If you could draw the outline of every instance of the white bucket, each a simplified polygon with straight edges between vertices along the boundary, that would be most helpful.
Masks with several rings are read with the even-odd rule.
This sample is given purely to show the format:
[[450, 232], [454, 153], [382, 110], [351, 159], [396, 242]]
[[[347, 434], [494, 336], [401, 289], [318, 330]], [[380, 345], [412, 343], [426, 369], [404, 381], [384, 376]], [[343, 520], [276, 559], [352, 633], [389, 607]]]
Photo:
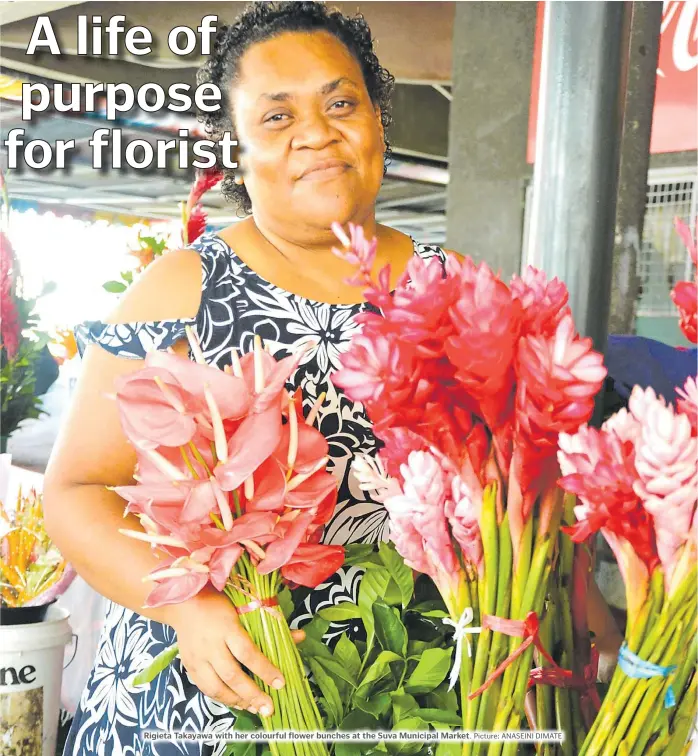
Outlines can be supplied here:
[[38, 623], [19, 625], [0, 625], [0, 756], [55, 756], [65, 646], [70, 642], [72, 635], [68, 610], [53, 605], [48, 609], [45, 620]]

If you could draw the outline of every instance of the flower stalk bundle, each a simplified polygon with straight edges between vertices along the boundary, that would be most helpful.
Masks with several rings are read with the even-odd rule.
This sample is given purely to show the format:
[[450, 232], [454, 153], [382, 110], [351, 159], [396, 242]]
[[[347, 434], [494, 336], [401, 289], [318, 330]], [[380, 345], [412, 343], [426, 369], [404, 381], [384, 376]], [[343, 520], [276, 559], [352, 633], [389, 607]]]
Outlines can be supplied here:
[[697, 556], [698, 452], [698, 390], [695, 379], [689, 378], [679, 395], [676, 409], [651, 389], [634, 388], [627, 410], [620, 410], [598, 430], [584, 426], [575, 434], [560, 434], [559, 460], [563, 475], [560, 485], [578, 496], [577, 523], [568, 531], [577, 542], [600, 530], [614, 552], [626, 586], [628, 620], [625, 640], [611, 685], [598, 716], [580, 752], [582, 756], [602, 756], [683, 753], [696, 713]]
[[[351, 282], [366, 288], [366, 298], [373, 310], [362, 314], [363, 330], [353, 341], [333, 379], [352, 400], [363, 402], [382, 447], [376, 460], [360, 462], [354, 469], [362, 487], [384, 502], [390, 517], [390, 537], [409, 566], [435, 580], [453, 620], [458, 623], [469, 608], [481, 632], [468, 634], [475, 651], [461, 654], [460, 680], [464, 729], [519, 729], [535, 649], [556, 667], [541, 639], [540, 623], [554, 560], [564, 505], [556, 457], [558, 433], [575, 431], [592, 416], [595, 397], [606, 375], [601, 356], [575, 330], [565, 285], [533, 268], [506, 284], [485, 265], [451, 255], [444, 262], [413, 257], [394, 291], [390, 291], [390, 270], [383, 268], [375, 282], [372, 276], [377, 244], [366, 240], [361, 228], [351, 227], [349, 237], [337, 225], [334, 229], [344, 248], [336, 252], [359, 271]], [[501, 753], [503, 744], [465, 744], [464, 753]]]
[[[161, 565], [144, 579], [155, 584], [146, 606], [158, 606], [185, 601], [210, 585], [227, 595], [255, 644], [283, 674], [287, 685], [277, 691], [256, 680], [274, 701], [274, 715], [260, 718], [265, 730], [321, 730], [323, 724], [278, 599], [282, 585], [316, 587], [334, 573], [343, 562], [344, 548], [319, 544], [323, 527], [335, 509], [337, 493], [335, 478], [326, 469], [329, 445], [313, 425], [316, 407], [304, 418], [300, 391], [290, 395], [284, 385], [299, 363], [299, 354], [278, 361], [263, 349], [257, 337], [253, 353], [232, 357], [232, 365], [223, 370], [207, 364], [195, 335], [188, 329], [193, 362], [170, 352], [149, 352], [144, 368], [117, 381], [116, 396], [123, 428], [137, 455], [136, 484], [115, 489], [128, 503], [125, 512], [137, 515], [144, 530], [122, 529], [125, 535], [151, 543], [161, 557]], [[326, 754], [324, 743], [269, 743], [273, 754]], [[150, 681], [176, 655], [176, 647], [166, 651], [135, 679], [139, 683]]]
[[38, 606], [52, 602], [68, 588], [75, 576], [75, 571], [65, 560], [46, 533], [44, 525], [42, 496], [32, 489], [26, 497], [20, 489], [15, 505], [12, 509], [0, 504], [0, 607], [15, 607]]

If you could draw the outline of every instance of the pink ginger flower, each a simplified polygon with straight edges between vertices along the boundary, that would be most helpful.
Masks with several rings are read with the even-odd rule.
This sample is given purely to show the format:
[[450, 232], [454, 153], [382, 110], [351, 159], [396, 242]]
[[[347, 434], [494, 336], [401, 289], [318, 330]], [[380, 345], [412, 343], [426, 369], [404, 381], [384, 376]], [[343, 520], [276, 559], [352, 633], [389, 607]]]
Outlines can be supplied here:
[[390, 533], [398, 551], [412, 568], [430, 576], [439, 588], [446, 601], [457, 594], [462, 571], [451, 541], [448, 523], [445, 513], [445, 503], [448, 493], [449, 481], [437, 459], [430, 452], [411, 452], [407, 463], [401, 467], [401, 474], [404, 481], [401, 494], [386, 499], [385, 506], [390, 516]]
[[[680, 327], [687, 339], [694, 343], [698, 343], [698, 272], [692, 281], [682, 281], [676, 284], [671, 293], [672, 300], [678, 309], [680, 316]], [[698, 265], [698, 254], [696, 242], [688, 225], [676, 217], [675, 226], [677, 232], [684, 243], [694, 266]]]
[[540, 488], [554, 472], [558, 433], [571, 433], [590, 419], [594, 408], [594, 398], [601, 387], [607, 372], [603, 364], [603, 356], [593, 350], [591, 340], [577, 336], [571, 315], [565, 315], [560, 321], [553, 335], [526, 336], [520, 341], [516, 364], [519, 381], [516, 398], [516, 415], [517, 425], [515, 443], [520, 453], [515, 460], [515, 473], [523, 494], [523, 518], [527, 517]]
[[642, 407], [644, 413], [641, 436], [636, 447], [635, 466], [639, 475], [634, 488], [644, 507], [654, 518], [659, 556], [665, 572], [668, 587], [671, 583], [671, 579], [681, 548], [691, 537], [691, 526], [698, 501], [698, 438], [693, 435], [690, 420], [687, 415], [678, 413], [661, 398], [635, 387], [629, 403]]
[[19, 314], [16, 303], [14, 290], [15, 284], [16, 266], [12, 246], [6, 235], [0, 231], [0, 342], [5, 349], [10, 360], [14, 359], [18, 351], [21, 333]]
[[646, 598], [649, 586], [649, 575], [658, 562], [656, 543], [652, 519], [641, 505], [633, 486], [639, 480], [634, 461], [635, 452], [632, 440], [623, 440], [622, 435], [632, 425], [626, 421], [617, 423], [621, 436], [609, 429], [597, 430], [584, 425], [574, 434], [560, 433], [558, 457], [563, 478], [557, 482], [563, 489], [578, 496], [579, 505], [574, 508], [578, 523], [564, 529], [575, 542], [581, 543], [600, 530], [615, 555], [625, 582], [629, 614], [633, 621]]
[[528, 265], [522, 277], [513, 276], [510, 285], [512, 296], [521, 302], [523, 311], [523, 320], [522, 331], [523, 335], [534, 334], [553, 335], [562, 319], [571, 313], [568, 303], [569, 294], [566, 285], [556, 278], [548, 281], [545, 272]]
[[677, 387], [676, 392], [678, 396], [677, 403], [677, 407], [678, 411], [686, 416], [691, 424], [692, 432], [694, 436], [698, 435], [698, 386], [695, 378], [689, 377], [684, 385], [683, 389]]
[[481, 577], [484, 566], [484, 555], [479, 524], [479, 518], [480, 510], [468, 487], [458, 475], [452, 479], [451, 498], [446, 500], [445, 513], [451, 526], [453, 536], [460, 547], [466, 561], [473, 565]]

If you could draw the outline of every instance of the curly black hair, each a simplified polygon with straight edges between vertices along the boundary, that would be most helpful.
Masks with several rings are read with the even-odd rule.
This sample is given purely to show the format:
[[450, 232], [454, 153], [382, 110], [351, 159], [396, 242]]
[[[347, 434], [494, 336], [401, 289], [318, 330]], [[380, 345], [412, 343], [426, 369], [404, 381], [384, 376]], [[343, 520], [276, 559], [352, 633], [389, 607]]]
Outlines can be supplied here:
[[[238, 71], [239, 62], [245, 51], [254, 44], [290, 31], [327, 31], [341, 41], [359, 63], [371, 101], [379, 107], [384, 131], [392, 124], [390, 103], [395, 81], [393, 76], [381, 66], [374, 51], [371, 32], [363, 16], [359, 15], [349, 18], [319, 2], [253, 2], [238, 18], [234, 24], [218, 28], [211, 55], [197, 74], [197, 83], [212, 83], [220, 88], [222, 97], [220, 109], [211, 113], [199, 113], [199, 121], [203, 123], [207, 136], [214, 141], [220, 140], [226, 131], [234, 132], [230, 90]], [[222, 168], [225, 175], [222, 185], [222, 194], [246, 214], [251, 213], [251, 201], [244, 185], [234, 184], [234, 170]], [[390, 160], [390, 143], [385, 138], [385, 166]]]

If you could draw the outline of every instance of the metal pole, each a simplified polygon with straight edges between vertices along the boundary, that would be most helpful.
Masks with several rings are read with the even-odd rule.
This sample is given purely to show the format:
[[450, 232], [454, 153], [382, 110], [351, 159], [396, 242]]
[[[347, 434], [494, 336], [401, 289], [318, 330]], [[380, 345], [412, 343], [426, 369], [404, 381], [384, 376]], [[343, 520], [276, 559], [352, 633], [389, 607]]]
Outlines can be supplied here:
[[628, 19], [631, 6], [624, 2], [570, 2], [566, 0], [546, 3], [541, 80], [540, 106], [528, 257], [550, 277], [557, 276], [567, 284], [570, 294], [570, 303], [579, 332], [593, 339], [596, 349], [604, 351], [607, 336], [620, 148], [630, 25]]
[[624, 117], [625, 125], [621, 147], [618, 197], [609, 322], [609, 333], [628, 334], [633, 332], [640, 282], [637, 269], [642, 247], [643, 230], [647, 198], [647, 179], [649, 164], [651, 131], [654, 106], [660, 33], [662, 20], [663, 4], [650, 0], [633, 3], [630, 44], [628, 78]]

